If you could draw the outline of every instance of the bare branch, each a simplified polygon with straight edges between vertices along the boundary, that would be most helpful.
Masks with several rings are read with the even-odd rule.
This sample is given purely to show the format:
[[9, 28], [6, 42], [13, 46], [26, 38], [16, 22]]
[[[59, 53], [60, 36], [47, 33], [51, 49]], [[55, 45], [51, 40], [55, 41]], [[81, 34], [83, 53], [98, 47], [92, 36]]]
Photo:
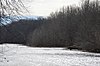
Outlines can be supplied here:
[[2, 23], [1, 20], [3, 19], [7, 16], [9, 16], [10, 18], [10, 16], [23, 15], [24, 12], [28, 12], [28, 11], [25, 7], [21, 0], [0, 0], [0, 23]]

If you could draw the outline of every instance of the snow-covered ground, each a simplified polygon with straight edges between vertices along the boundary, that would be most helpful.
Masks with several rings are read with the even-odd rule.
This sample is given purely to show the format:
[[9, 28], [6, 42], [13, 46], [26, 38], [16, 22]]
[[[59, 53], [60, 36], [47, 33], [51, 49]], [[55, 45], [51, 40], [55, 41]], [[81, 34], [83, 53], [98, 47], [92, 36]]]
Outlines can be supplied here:
[[94, 53], [83, 52], [75, 50], [64, 50], [64, 48], [45, 48], [41, 47], [43, 48], [32, 47], [22, 46], [17, 44], [13, 45], [15, 44], [3, 44], [5, 45], [0, 45], [0, 66], [100, 66], [100, 54]]

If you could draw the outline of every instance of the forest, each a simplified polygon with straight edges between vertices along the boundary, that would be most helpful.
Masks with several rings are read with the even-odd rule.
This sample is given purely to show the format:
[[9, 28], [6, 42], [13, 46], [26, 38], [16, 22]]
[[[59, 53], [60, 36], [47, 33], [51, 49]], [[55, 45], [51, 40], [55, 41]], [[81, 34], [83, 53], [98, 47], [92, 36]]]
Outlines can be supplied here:
[[0, 43], [10, 43], [21, 44], [33, 47], [65, 47], [71, 49], [76, 49], [84, 51], [93, 52], [95, 52], [100, 53], [100, 2], [98, 0], [96, 1], [85, 0], [81, 5], [82, 6], [72, 6], [62, 7], [59, 11], [53, 12], [46, 18], [38, 18], [37, 20], [33, 20], [21, 19], [17, 21], [14, 21], [9, 24], [5, 25], [0, 25]]

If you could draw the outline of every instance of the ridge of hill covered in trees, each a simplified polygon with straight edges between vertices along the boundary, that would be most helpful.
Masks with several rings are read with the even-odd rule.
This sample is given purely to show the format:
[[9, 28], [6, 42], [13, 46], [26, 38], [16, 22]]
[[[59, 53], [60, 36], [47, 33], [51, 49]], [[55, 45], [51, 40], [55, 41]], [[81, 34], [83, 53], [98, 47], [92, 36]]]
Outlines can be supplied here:
[[85, 0], [81, 5], [80, 7], [74, 7], [72, 6], [64, 7], [58, 11], [54, 13], [50, 13], [52, 14], [48, 17], [46, 18], [40, 18], [36, 20], [20, 20], [16, 22], [11, 22], [13, 23], [4, 26], [0, 26], [0, 35], [1, 35], [0, 39], [0, 43], [19, 43], [30, 46], [35, 47], [60, 47], [73, 48], [73, 47], [81, 50], [93, 52], [100, 52], [100, 2], [98, 0], [96, 1]]

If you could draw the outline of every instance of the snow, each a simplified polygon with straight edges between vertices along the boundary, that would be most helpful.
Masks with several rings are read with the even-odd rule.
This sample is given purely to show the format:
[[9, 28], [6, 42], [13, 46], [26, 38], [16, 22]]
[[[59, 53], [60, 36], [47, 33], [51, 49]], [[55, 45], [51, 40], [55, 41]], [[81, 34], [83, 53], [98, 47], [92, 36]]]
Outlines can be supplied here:
[[29, 47], [16, 44], [2, 44], [4, 45], [0, 45], [0, 66], [100, 66], [100, 54], [98, 53], [91, 53], [85, 52], [74, 50], [66, 50], [63, 48], [52, 48], [36, 47]]

